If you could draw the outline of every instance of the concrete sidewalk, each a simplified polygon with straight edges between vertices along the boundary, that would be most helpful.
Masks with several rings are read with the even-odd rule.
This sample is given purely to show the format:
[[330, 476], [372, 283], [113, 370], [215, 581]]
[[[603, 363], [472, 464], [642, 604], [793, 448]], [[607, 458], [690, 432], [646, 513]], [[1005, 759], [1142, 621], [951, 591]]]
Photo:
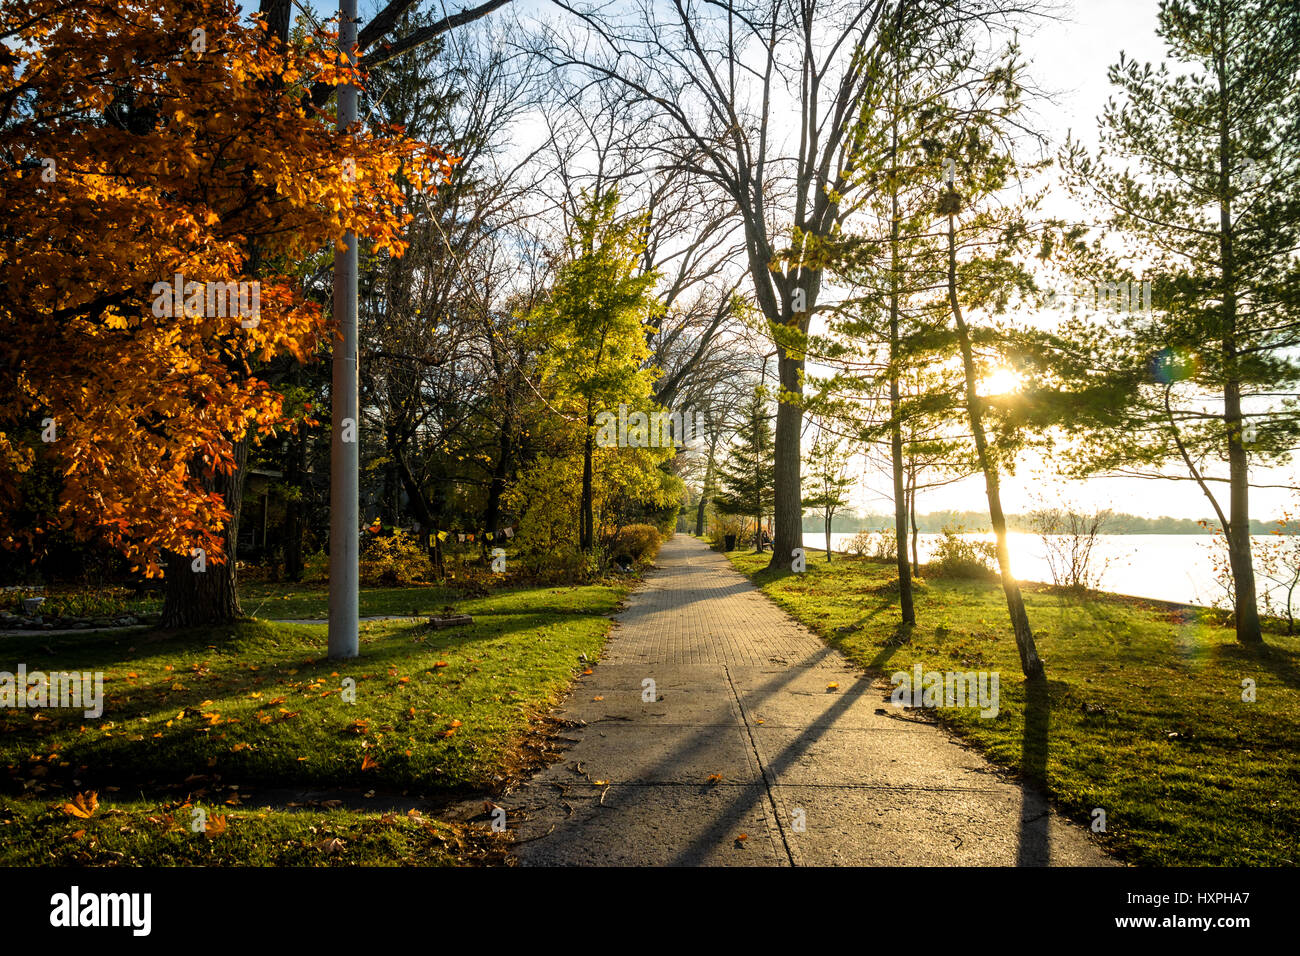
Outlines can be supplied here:
[[840, 655], [782, 612], [721, 556], [691, 537], [677, 535], [662, 547], [657, 569], [629, 601], [593, 674], [580, 679], [562, 716], [587, 723], [570, 733], [577, 741], [564, 758], [502, 801], [523, 865], [1105, 865], [1111, 862], [1079, 827], [1056, 816], [1039, 794], [1016, 783], [940, 729], [888, 705], [888, 686], [862, 679]]

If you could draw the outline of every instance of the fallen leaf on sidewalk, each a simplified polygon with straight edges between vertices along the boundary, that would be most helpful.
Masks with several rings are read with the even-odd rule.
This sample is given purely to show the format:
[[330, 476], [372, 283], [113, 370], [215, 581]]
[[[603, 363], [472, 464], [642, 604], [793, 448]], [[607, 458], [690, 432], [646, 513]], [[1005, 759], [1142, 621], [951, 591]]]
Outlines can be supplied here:
[[717, 784], [721, 782], [724, 776], [720, 773], [715, 773], [708, 776], [707, 781], [710, 784]]
[[837, 682], [832, 682], [827, 685], [827, 691], [832, 691], [836, 690], [840, 687]]

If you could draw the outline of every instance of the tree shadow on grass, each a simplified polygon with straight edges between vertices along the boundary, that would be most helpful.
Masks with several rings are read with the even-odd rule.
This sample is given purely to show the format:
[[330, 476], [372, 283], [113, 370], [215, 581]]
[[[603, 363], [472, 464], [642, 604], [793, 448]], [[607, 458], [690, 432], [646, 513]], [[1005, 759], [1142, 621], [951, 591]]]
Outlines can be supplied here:
[[1250, 677], [1249, 668], [1261, 667], [1286, 686], [1294, 690], [1300, 689], [1300, 651], [1268, 644], [1248, 646], [1236, 642], [1219, 647], [1219, 660], [1225, 663], [1230, 661], [1243, 668], [1242, 677]]
[[[390, 755], [380, 774], [364, 774], [350, 764], [342, 773], [333, 758], [361, 741], [346, 728], [354, 715], [337, 710], [342, 677], [356, 678], [358, 694], [378, 694], [392, 700], [366, 712], [377, 728], [387, 721], [402, 738], [412, 735], [440, 752], [460, 745], [459, 736], [444, 743], [435, 739], [444, 724], [426, 716], [444, 686], [454, 696], [463, 681], [491, 681], [492, 669], [479, 676], [455, 664], [447, 671], [434, 666], [447, 649], [492, 642], [558, 622], [554, 614], [520, 615], [510, 619], [429, 634], [425, 643], [410, 640], [424, 635], [419, 625], [389, 627], [377, 634], [363, 634], [362, 656], [346, 662], [325, 658], [324, 626], [314, 625], [320, 641], [258, 640], [211, 650], [207, 631], [191, 632], [158, 643], [147, 655], [133, 654], [122, 664], [118, 646], [81, 648], [76, 661], [35, 660], [31, 670], [94, 670], [104, 666], [94, 658], [108, 654], [120, 667], [155, 655], [177, 659], [176, 671], [131, 685], [120, 677], [105, 684], [103, 723], [88, 720], [78, 711], [51, 710], [10, 729], [2, 752], [12, 756], [46, 750], [56, 737], [68, 768], [48, 768], [50, 784], [79, 775], [86, 785], [120, 784], [126, 792], [138, 787], [174, 789], [191, 775], [236, 779], [250, 785], [328, 786], [371, 786], [385, 778], [395, 788], [416, 786], [427, 779], [428, 756], [411, 760]], [[477, 761], [493, 741], [466, 735], [470, 763]], [[242, 705], [209, 731], [202, 714], [226, 710]], [[121, 723], [149, 720], [145, 726], [101, 735], [111, 721]], [[276, 739], [285, 710], [303, 714]], [[325, 766], [308, 766], [298, 761], [301, 756], [332, 758]], [[391, 668], [415, 680], [405, 685], [387, 673]], [[407, 718], [406, 709], [414, 704], [425, 716]], [[254, 722], [259, 711], [273, 718], [264, 725]], [[208, 660], [209, 666], [196, 673], [189, 665]], [[219, 745], [195, 734], [216, 733]], [[271, 705], [271, 701], [283, 697], [284, 712]], [[68, 737], [80, 725], [91, 732]], [[303, 691], [315, 682], [325, 682], [308, 694]]]

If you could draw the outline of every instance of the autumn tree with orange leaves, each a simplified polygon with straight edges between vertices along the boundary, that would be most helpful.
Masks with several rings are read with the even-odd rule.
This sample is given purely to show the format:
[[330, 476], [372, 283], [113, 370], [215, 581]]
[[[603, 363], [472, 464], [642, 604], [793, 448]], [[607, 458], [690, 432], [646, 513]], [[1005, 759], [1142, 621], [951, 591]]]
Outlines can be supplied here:
[[[160, 573], [160, 561], [222, 567], [236, 537], [229, 493], [248, 445], [244, 439], [285, 426], [281, 397], [257, 376], [257, 365], [283, 353], [307, 361], [327, 339], [329, 323], [290, 276], [292, 264], [321, 250], [351, 230], [380, 250], [402, 253], [402, 181], [431, 190], [450, 168], [449, 157], [391, 127], [367, 126], [340, 133], [306, 94], [314, 84], [364, 80], [338, 61], [333, 35], [323, 31], [286, 45], [226, 0], [120, 0], [114, 3], [16, 0], [0, 9], [0, 281], [0, 545], [40, 553], [42, 539], [57, 530], [117, 547], [148, 574]], [[241, 282], [257, 284], [258, 315], [232, 313], [207, 292]], [[240, 614], [231, 567], [211, 606], [195, 610], [200, 619], [223, 620]], [[160, 291], [179, 283], [181, 297]]]

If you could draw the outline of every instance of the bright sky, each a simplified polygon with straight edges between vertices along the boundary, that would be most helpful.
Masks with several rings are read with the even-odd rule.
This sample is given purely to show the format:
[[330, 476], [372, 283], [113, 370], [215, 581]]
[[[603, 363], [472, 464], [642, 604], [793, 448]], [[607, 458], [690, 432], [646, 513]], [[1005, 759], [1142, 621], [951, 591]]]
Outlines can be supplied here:
[[[1035, 111], [1042, 128], [1058, 145], [1069, 131], [1087, 143], [1096, 143], [1096, 117], [1111, 92], [1105, 73], [1122, 51], [1132, 58], [1159, 63], [1164, 51], [1155, 33], [1157, 0], [1075, 0], [1057, 7], [1057, 19], [1041, 20], [1033, 34], [1022, 36], [1022, 45], [1039, 87], [1051, 97]], [[1193, 482], [1102, 477], [1081, 483], [1065, 483], [1053, 477], [1053, 463], [1029, 458], [1003, 484], [1004, 506], [1011, 513], [1030, 509], [1036, 496], [1065, 495], [1078, 503], [1148, 516], [1207, 517], [1213, 512]], [[919, 511], [925, 512], [944, 509], [981, 510], [986, 507], [982, 480], [972, 479], [922, 495]], [[884, 512], [892, 508], [885, 494], [890, 484], [885, 475], [867, 472], [853, 504], [861, 510]], [[1252, 490], [1252, 517], [1273, 518], [1290, 493], [1282, 490]], [[1295, 466], [1256, 473], [1258, 483], [1299, 484]], [[467, 0], [424, 0], [431, 9], [452, 12], [470, 4]], [[311, 0], [311, 7], [324, 18], [338, 9], [330, 0]], [[517, 5], [531, 12], [544, 11], [548, 5], [537, 0], [523, 0]], [[373, 0], [360, 0], [362, 15], [377, 7]]]

